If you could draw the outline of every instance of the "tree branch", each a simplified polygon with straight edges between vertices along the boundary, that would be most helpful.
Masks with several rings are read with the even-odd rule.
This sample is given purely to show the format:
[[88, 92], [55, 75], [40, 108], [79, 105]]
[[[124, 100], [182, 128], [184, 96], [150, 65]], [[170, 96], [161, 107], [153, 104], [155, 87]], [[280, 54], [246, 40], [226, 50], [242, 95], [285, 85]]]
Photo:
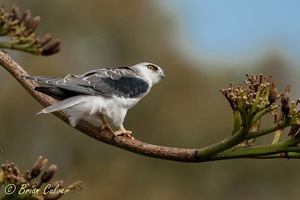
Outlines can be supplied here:
[[[119, 136], [115, 137], [114, 134], [107, 130], [101, 130], [92, 124], [82, 120], [78, 124], [75, 128], [84, 134], [94, 139], [119, 148], [138, 154], [150, 157], [176, 161], [185, 162], [202, 162], [227, 159], [242, 158], [268, 159], [271, 158], [300, 158], [300, 149], [299, 145], [300, 141], [297, 130], [293, 133], [295, 137], [291, 139], [280, 143], [260, 146], [252, 146], [255, 144], [248, 142], [254, 138], [262, 136], [295, 124], [300, 115], [300, 112], [294, 112], [293, 116], [269, 128], [259, 131], [256, 124], [253, 120], [254, 119], [260, 122], [260, 118], [267, 112], [278, 106], [272, 107], [266, 106], [265, 110], [261, 108], [263, 101], [257, 97], [259, 102], [254, 105], [261, 107], [251, 112], [244, 109], [252, 109], [247, 103], [228, 92], [233, 91], [233, 87], [227, 90], [220, 90], [229, 102], [234, 111], [234, 124], [233, 133], [228, 137], [221, 141], [207, 147], [196, 149], [189, 149], [172, 147], [168, 147], [144, 143], [138, 140], [134, 140], [124, 136]], [[20, 75], [28, 75], [25, 70], [10, 57], [7, 53], [0, 51], [0, 64], [44, 107], [54, 104], [56, 100], [44, 94], [37, 92], [33, 89], [39, 85], [32, 81], [20, 77]], [[68, 117], [61, 112], [55, 112], [54, 115], [62, 120], [69, 125]], [[239, 99], [236, 102], [234, 98]]]
[[[139, 154], [151, 157], [185, 162], [195, 162], [199, 161], [196, 156], [197, 149], [187, 149], [171, 147], [167, 147], [149, 144], [137, 140], [133, 140], [127, 137], [121, 136], [114, 137], [112, 133], [106, 130], [100, 130], [95, 126], [85, 121], [81, 120], [75, 128], [86, 135], [92, 138], [117, 147]], [[9, 55], [2, 51], [0, 51], [0, 64], [22, 85], [42, 106], [46, 107], [51, 105], [57, 101], [49, 96], [37, 92], [33, 89], [39, 85], [32, 81], [27, 80], [20, 77], [20, 75], [28, 75], [26, 71], [9, 56]], [[55, 112], [54, 115], [62, 120], [66, 123], [69, 124], [68, 118], [64, 114], [60, 112]]]

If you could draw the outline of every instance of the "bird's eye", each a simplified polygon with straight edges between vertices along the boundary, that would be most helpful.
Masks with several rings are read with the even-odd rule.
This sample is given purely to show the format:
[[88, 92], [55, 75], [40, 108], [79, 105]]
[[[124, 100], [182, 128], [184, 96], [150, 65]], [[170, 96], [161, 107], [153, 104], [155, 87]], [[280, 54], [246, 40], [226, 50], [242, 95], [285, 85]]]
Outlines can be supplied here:
[[150, 70], [156, 70], [157, 68], [156, 67], [152, 65], [148, 65], [147, 68]]

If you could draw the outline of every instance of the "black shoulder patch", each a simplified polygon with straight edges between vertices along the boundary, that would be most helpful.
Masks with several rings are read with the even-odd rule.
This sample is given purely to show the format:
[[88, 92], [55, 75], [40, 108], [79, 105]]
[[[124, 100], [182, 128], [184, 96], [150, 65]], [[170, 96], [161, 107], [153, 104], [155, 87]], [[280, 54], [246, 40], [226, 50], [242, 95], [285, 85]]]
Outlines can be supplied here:
[[121, 96], [125, 97], [134, 98], [138, 97], [146, 93], [149, 89], [149, 84], [145, 81], [139, 78], [135, 77], [123, 77], [117, 80], [114, 80], [110, 78], [103, 78], [102, 81], [109, 87], [113, 89], [111, 92], [117, 96]]

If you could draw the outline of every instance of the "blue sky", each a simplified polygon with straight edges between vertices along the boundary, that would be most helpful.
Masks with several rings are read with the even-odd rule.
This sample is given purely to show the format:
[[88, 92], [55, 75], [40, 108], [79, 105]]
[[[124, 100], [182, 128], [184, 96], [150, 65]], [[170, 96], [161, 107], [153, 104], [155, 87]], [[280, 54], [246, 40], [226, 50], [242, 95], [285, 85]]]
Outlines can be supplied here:
[[296, 0], [203, 0], [170, 0], [163, 3], [177, 14], [181, 22], [181, 25], [187, 38], [188, 45], [193, 49], [210, 54], [221, 55], [227, 57], [233, 57], [245, 56], [270, 48], [270, 46], [279, 46], [286, 52], [296, 58], [300, 58], [300, 1]]

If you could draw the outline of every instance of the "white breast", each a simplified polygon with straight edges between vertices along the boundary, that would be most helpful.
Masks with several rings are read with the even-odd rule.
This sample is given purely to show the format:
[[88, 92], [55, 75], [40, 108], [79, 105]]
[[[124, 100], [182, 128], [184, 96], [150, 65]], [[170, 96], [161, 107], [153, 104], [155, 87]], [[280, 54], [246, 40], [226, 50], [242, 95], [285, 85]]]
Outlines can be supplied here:
[[114, 96], [111, 98], [107, 98], [99, 96], [87, 96], [86, 100], [76, 105], [63, 110], [69, 117], [69, 119], [71, 126], [76, 126], [80, 118], [81, 119], [91, 121], [95, 121], [96, 123], [100, 123], [98, 114], [99, 112], [103, 114], [112, 119], [115, 125], [118, 125], [123, 123], [127, 110], [134, 106], [140, 99], [119, 97]]

